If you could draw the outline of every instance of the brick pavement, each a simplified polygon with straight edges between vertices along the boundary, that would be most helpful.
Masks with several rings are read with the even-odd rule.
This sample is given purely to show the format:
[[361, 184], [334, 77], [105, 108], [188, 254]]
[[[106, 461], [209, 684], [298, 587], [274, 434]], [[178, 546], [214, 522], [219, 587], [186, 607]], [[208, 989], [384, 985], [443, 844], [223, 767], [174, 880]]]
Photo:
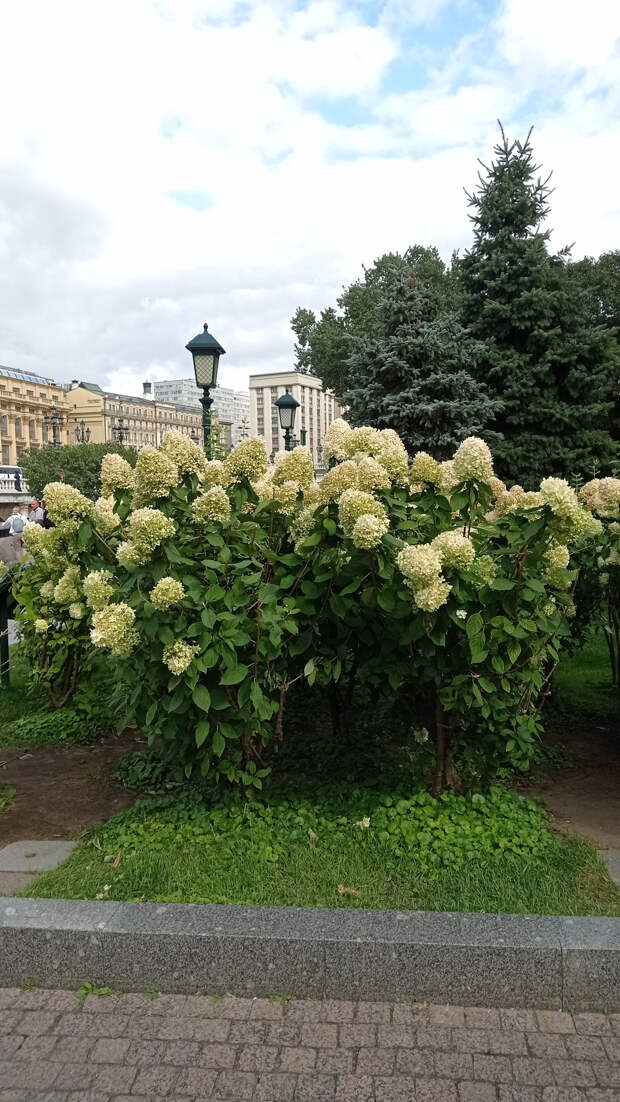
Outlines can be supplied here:
[[195, 1102], [200, 1099], [251, 1102], [609, 1102], [620, 1099], [620, 1014], [568, 1013], [553, 1011], [356, 1002], [249, 999], [164, 995], [151, 999], [142, 994], [90, 996], [81, 1005], [72, 991], [0, 989], [0, 1102], [138, 1102], [143, 1099]]

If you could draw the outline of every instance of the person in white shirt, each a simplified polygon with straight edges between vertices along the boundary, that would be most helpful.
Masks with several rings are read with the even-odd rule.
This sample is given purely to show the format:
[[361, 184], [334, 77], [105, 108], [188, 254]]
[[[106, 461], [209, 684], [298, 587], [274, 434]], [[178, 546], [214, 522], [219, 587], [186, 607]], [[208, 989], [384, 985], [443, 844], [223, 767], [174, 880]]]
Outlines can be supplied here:
[[10, 536], [17, 535], [22, 535], [24, 529], [29, 522], [28, 518], [22, 514], [18, 506], [15, 506], [11, 516], [5, 521], [0, 526], [3, 530], [8, 528]]
[[43, 511], [38, 500], [32, 499], [30, 512], [27, 519], [32, 523], [42, 523], [44, 515]]

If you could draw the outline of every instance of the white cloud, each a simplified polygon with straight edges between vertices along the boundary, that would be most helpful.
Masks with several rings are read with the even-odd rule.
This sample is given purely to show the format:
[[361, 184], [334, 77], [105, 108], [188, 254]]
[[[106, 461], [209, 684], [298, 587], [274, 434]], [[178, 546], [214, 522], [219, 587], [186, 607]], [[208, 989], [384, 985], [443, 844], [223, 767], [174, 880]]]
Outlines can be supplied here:
[[[470, 0], [386, 0], [381, 7], [358, 0], [311, 0], [302, 11], [294, 0], [92, 0], [23, 0], [3, 10], [3, 64], [0, 70], [0, 294], [5, 308], [0, 319], [0, 361], [51, 373], [61, 380], [77, 376], [140, 392], [142, 378], [187, 373], [191, 361], [183, 346], [206, 320], [227, 349], [222, 381], [244, 386], [249, 371], [289, 367], [294, 343], [287, 323], [297, 304], [323, 307], [378, 254], [417, 242], [438, 245], [445, 256], [471, 239], [462, 187], [475, 181], [477, 155], [488, 159], [498, 114], [521, 136], [534, 120], [536, 154], [556, 173], [552, 215], [559, 243], [577, 239], [577, 253], [615, 247], [620, 236], [613, 161], [618, 142], [618, 53], [613, 46], [620, 9], [615, 0], [593, 0], [587, 10], [547, 0], [532, 13], [531, 0], [508, 0], [496, 9], [496, 50], [471, 33], [454, 46], [446, 63], [438, 61], [423, 35], [442, 8], [462, 15]], [[418, 46], [411, 87], [390, 92], [390, 61], [411, 57], [411, 26]], [[171, 198], [176, 191], [205, 195], [206, 210], [194, 211]], [[356, 107], [351, 122], [339, 100], [343, 95]], [[419, 88], [420, 65], [427, 66], [425, 84]]]

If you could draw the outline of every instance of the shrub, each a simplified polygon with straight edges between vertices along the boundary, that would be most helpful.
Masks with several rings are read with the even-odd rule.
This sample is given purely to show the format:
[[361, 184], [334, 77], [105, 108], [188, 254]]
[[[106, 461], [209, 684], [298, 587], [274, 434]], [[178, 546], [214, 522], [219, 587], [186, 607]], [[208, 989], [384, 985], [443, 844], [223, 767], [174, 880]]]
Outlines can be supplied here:
[[243, 440], [224, 462], [209, 462], [189, 438], [169, 432], [160, 449], [143, 448], [134, 471], [115, 456], [104, 458], [101, 483], [110, 495], [105, 512], [63, 484], [47, 486], [46, 496], [56, 528], [28, 541], [36, 563], [25, 569], [15, 588], [34, 648], [72, 645], [81, 662], [93, 647], [104, 649], [125, 679], [128, 713], [137, 717], [151, 744], [160, 739], [164, 760], [176, 763], [188, 777], [206, 776], [261, 788], [271, 749], [281, 741], [287, 692], [299, 680], [338, 691], [346, 704], [351, 685], [361, 685], [376, 698], [422, 696], [433, 705], [436, 754], [435, 793], [459, 784], [451, 757], [454, 738], [500, 746], [519, 769], [528, 765], [540, 730], [539, 709], [573, 613], [572, 591], [583, 554], [614, 520], [596, 517], [562, 479], [546, 478], [534, 494], [496, 480], [488, 447], [475, 437], [463, 441], [452, 460], [436, 464], [428, 456], [416, 457], [410, 475], [407, 454], [394, 431], [350, 427], [338, 420], [326, 436], [325, 451], [340, 460], [317, 486], [305, 448], [282, 454], [270, 469], [262, 440]]

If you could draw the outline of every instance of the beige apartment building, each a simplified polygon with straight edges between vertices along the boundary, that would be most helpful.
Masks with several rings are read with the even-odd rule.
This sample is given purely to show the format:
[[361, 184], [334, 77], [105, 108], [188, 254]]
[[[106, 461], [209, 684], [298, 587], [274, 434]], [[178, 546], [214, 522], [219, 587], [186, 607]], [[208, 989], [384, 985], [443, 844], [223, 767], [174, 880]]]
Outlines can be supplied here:
[[74, 381], [66, 394], [68, 434], [71, 443], [75, 443], [75, 431], [84, 421], [84, 429], [90, 429], [90, 441], [94, 443], [114, 442], [122, 435], [122, 442], [139, 448], [148, 444], [158, 446], [167, 430], [174, 429], [191, 436], [197, 441], [202, 441], [202, 411], [190, 406], [156, 401], [151, 397], [151, 384], [144, 383], [144, 396], [138, 397], [103, 391], [97, 384]]
[[0, 366], [0, 424], [1, 458], [3, 466], [16, 466], [24, 452], [36, 450], [47, 444], [51, 438], [52, 429], [45, 424], [45, 416], [51, 417], [54, 406], [59, 414], [63, 414], [64, 426], [57, 428], [60, 444], [70, 443], [67, 430], [65, 396], [64, 389], [49, 379], [28, 371], [20, 371]]
[[322, 467], [322, 445], [329, 425], [341, 415], [341, 408], [332, 392], [323, 390], [321, 380], [312, 375], [293, 371], [250, 375], [250, 435], [264, 437], [268, 453], [273, 454], [284, 449], [284, 434], [280, 427], [278, 410], [274, 403], [284, 392], [289, 392], [300, 404], [297, 410], [293, 434], [294, 442], [305, 444], [312, 454], [315, 467]]

